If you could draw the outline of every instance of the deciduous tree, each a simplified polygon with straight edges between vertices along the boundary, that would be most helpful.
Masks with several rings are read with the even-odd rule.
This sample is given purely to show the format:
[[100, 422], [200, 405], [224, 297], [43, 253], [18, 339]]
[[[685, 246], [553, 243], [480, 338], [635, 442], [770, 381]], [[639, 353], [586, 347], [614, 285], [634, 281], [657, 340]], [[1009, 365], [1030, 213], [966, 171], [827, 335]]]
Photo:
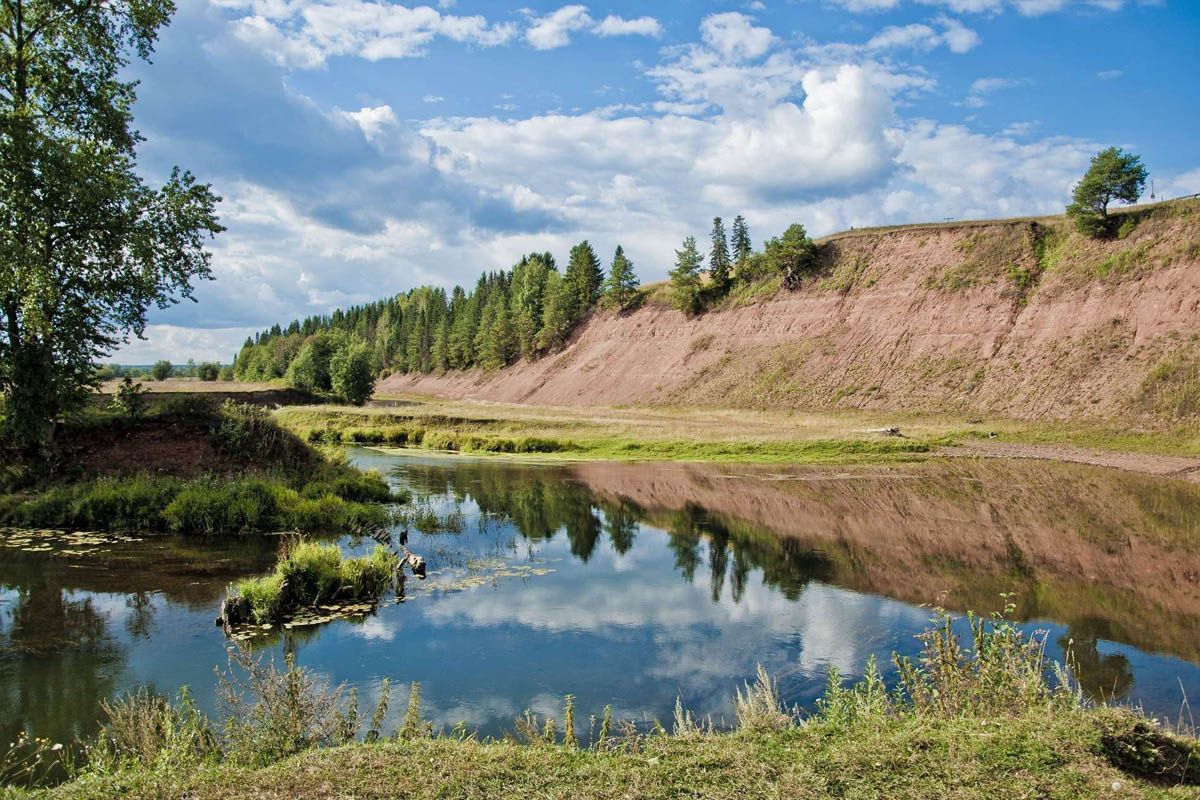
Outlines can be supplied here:
[[348, 403], [361, 406], [369, 400], [374, 391], [375, 379], [371, 368], [369, 347], [362, 341], [349, 341], [333, 355], [330, 366], [332, 391]]
[[192, 294], [193, 281], [211, 277], [206, 240], [222, 230], [214, 211], [218, 198], [189, 174], [176, 169], [159, 189], [148, 186], [136, 171], [136, 146], [140, 138], [132, 126], [135, 81], [125, 80], [130, 56], [148, 58], [158, 33], [175, 9], [171, 0], [5, 0], [0, 6], [0, 320], [0, 380], [5, 432], [32, 453], [49, 440], [54, 418], [82, 403], [95, 379], [94, 361], [108, 355], [131, 334], [142, 334], [150, 306], [164, 307]]
[[1113, 233], [1113, 224], [1108, 212], [1108, 207], [1114, 200], [1132, 204], [1140, 197], [1144, 189], [1147, 173], [1138, 156], [1115, 147], [1111, 147], [1097, 153], [1092, 159], [1088, 170], [1073, 190], [1073, 202], [1067, 207], [1067, 212], [1082, 233], [1089, 236], [1098, 236]]

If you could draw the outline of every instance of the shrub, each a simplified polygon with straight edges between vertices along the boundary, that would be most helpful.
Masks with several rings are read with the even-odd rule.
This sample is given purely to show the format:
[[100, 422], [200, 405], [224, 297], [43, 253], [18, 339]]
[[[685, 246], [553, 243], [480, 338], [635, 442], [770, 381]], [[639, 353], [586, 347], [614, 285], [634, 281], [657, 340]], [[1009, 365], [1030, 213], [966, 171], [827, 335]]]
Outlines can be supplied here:
[[267, 464], [288, 472], [312, 468], [317, 459], [312, 451], [299, 438], [277, 425], [266, 408], [248, 403], [240, 403], [228, 398], [221, 406], [219, 419], [212, 429], [210, 438], [219, 451], [239, 456], [254, 464]]
[[215, 362], [203, 362], [196, 368], [197, 376], [203, 381], [217, 381], [220, 375], [221, 369], [220, 365]]
[[155, 769], [170, 769], [195, 766], [214, 759], [219, 755], [219, 743], [208, 719], [196, 706], [185, 686], [173, 704], [163, 697], [143, 688], [121, 699], [101, 702], [101, 709], [107, 719], [102, 725], [90, 757], [89, 768], [97, 772], [114, 771], [126, 765], [135, 765]]
[[129, 376], [125, 376], [115, 392], [111, 402], [111, 407], [113, 411], [127, 418], [134, 419], [141, 416], [145, 409], [146, 403], [145, 395], [146, 391], [141, 383], [135, 383]]
[[293, 653], [286, 654], [286, 670], [281, 672], [273, 662], [257, 660], [244, 651], [233, 649], [230, 653], [230, 668], [219, 677], [218, 698], [225, 713], [224, 731], [227, 749], [226, 756], [231, 762], [255, 766], [266, 765], [313, 747], [342, 744], [352, 739], [359, 723], [353, 701], [347, 710], [344, 688], [340, 686], [333, 687], [323, 678], [303, 668], [296, 667]]
[[150, 373], [152, 378], [157, 381], [162, 381], [172, 376], [174, 368], [170, 361], [164, 360], [158, 360], [151, 368]]
[[154, 416], [162, 418], [169, 418], [191, 423], [207, 421], [211, 422], [217, 420], [219, 413], [219, 407], [214, 399], [200, 394], [185, 394], [180, 396], [170, 397], [157, 403], [154, 409]]
[[816, 246], [808, 236], [803, 225], [793, 224], [787, 228], [782, 237], [773, 238], [767, 242], [764, 251], [764, 256], [767, 263], [775, 272], [782, 274], [784, 286], [790, 289], [796, 289], [804, 277], [816, 269], [818, 252]]

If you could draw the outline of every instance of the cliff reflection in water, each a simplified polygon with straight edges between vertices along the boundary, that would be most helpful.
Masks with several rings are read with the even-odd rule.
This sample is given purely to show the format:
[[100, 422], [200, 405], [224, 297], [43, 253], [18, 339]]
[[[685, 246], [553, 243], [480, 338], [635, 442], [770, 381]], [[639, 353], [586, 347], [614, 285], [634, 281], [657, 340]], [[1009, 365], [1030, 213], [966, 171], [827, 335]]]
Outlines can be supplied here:
[[793, 600], [813, 581], [920, 604], [986, 613], [1002, 607], [1001, 592], [1015, 592], [1021, 620], [1045, 619], [1068, 627], [1058, 644], [1072, 647], [1080, 680], [1093, 697], [1123, 697], [1133, 681], [1126, 656], [1098, 653], [1099, 639], [1200, 661], [1200, 486], [1080, 466], [1008, 461], [957, 461], [888, 468], [808, 469], [737, 465], [584, 463], [554, 466], [467, 459], [414, 461], [399, 468], [404, 482], [422, 495], [449, 495], [476, 503], [483, 513], [510, 519], [525, 538], [537, 541], [565, 533], [573, 555], [587, 562], [603, 536], [619, 554], [629, 550], [641, 524], [665, 531], [680, 575], [690, 583], [701, 569], [708, 573], [714, 603], [728, 585], [734, 602], [741, 600], [751, 570], [761, 570], [763, 582]]

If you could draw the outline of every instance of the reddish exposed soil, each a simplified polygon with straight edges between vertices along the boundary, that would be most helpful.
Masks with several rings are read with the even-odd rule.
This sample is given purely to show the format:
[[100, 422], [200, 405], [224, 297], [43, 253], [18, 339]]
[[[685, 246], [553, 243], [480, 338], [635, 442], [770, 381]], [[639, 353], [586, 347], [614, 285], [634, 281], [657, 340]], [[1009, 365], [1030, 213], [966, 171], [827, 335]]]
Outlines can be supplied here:
[[[564, 352], [491, 373], [389, 376], [379, 390], [547, 405], [706, 404], [733, 407], [796, 408], [845, 408], [984, 413], [1031, 419], [1080, 419], [1132, 414], [1162, 415], [1141, 387], [1163, 356], [1200, 354], [1200, 213], [1143, 223], [1128, 240], [1074, 243], [1042, 274], [1030, 222], [999, 222], [988, 225], [904, 229], [834, 237], [826, 246], [827, 274], [801, 289], [755, 303], [690, 318], [674, 310], [651, 304], [626, 314], [599, 312], [580, 328]], [[1024, 287], [1013, 275], [1023, 271], [1035, 275]]]
[[832, 559], [838, 583], [916, 603], [942, 603], [954, 608], [994, 608], [1000, 592], [1017, 591], [1023, 614], [1050, 616], [1084, 628], [1103, 623], [1107, 635], [1151, 649], [1165, 649], [1188, 658], [1200, 657], [1200, 552], [1196, 547], [1200, 531], [1194, 513], [1200, 488], [1081, 466], [1012, 461], [977, 462], [954, 460], [905, 467], [769, 468], [743, 465], [583, 463], [571, 466], [573, 476], [601, 495], [648, 510], [679, 511], [698, 507], [802, 543]]
[[63, 457], [67, 465], [80, 467], [86, 474], [109, 475], [133, 473], [151, 468], [157, 473], [181, 476], [192, 476], [207, 473], [225, 473], [237, 471], [238, 465], [233, 459], [218, 452], [212, 445], [202, 425], [168, 420], [145, 420], [129, 430], [109, 427], [74, 434]]

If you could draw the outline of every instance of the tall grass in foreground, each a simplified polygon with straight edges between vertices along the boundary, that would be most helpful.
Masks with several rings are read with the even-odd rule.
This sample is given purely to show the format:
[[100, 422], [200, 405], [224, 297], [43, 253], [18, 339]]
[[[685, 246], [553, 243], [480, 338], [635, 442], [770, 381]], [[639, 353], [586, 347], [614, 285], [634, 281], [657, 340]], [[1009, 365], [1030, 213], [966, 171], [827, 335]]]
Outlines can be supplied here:
[[[730, 734], [751, 741], [782, 741], [810, 729], [820, 736], [853, 738], [862, 728], [912, 730], [912, 722], [949, 723], [958, 720], [979, 720], [1001, 737], [1009, 720], [1018, 729], [1022, 720], [1075, 720], [1077, 730], [1098, 731], [1095, 744], [1112, 765], [1153, 782], [1200, 786], [1200, 741], [1171, 733], [1134, 711], [1088, 709], [1065, 669], [1045, 662], [1044, 635], [1027, 636], [1003, 617], [970, 617], [970, 642], [964, 645], [946, 614], [940, 611], [933, 627], [920, 636], [923, 646], [916, 660], [893, 656], [899, 682], [889, 692], [873, 660], [862, 680], [848, 686], [831, 670], [827, 691], [810, 716], [784, 707], [776, 684], [760, 665], [755, 680], [735, 692], [734, 702], [735, 731]], [[364, 735], [357, 695], [330, 684], [288, 659], [284, 669], [234, 649], [229, 670], [221, 674], [222, 723], [211, 723], [196, 712], [185, 692], [174, 705], [144, 692], [105, 707], [108, 717], [83, 773], [98, 776], [148, 772], [157, 775], [209, 764], [264, 765], [310, 749], [351, 743], [432, 738], [475, 739], [464, 724], [440, 733], [422, 719], [420, 684], [412, 683], [403, 724], [388, 737], [381, 729], [390, 694], [386, 684]], [[648, 727], [629, 720], [614, 720], [609, 706], [600, 720], [589, 718], [584, 738], [577, 736], [573, 696], [565, 697], [562, 721], [527, 712], [517, 718], [505, 740], [540, 748], [563, 748], [594, 753], [641, 752], [662, 738], [695, 740], [718, 735], [711, 719], [698, 720], [677, 701], [672, 731], [656, 720]]]

